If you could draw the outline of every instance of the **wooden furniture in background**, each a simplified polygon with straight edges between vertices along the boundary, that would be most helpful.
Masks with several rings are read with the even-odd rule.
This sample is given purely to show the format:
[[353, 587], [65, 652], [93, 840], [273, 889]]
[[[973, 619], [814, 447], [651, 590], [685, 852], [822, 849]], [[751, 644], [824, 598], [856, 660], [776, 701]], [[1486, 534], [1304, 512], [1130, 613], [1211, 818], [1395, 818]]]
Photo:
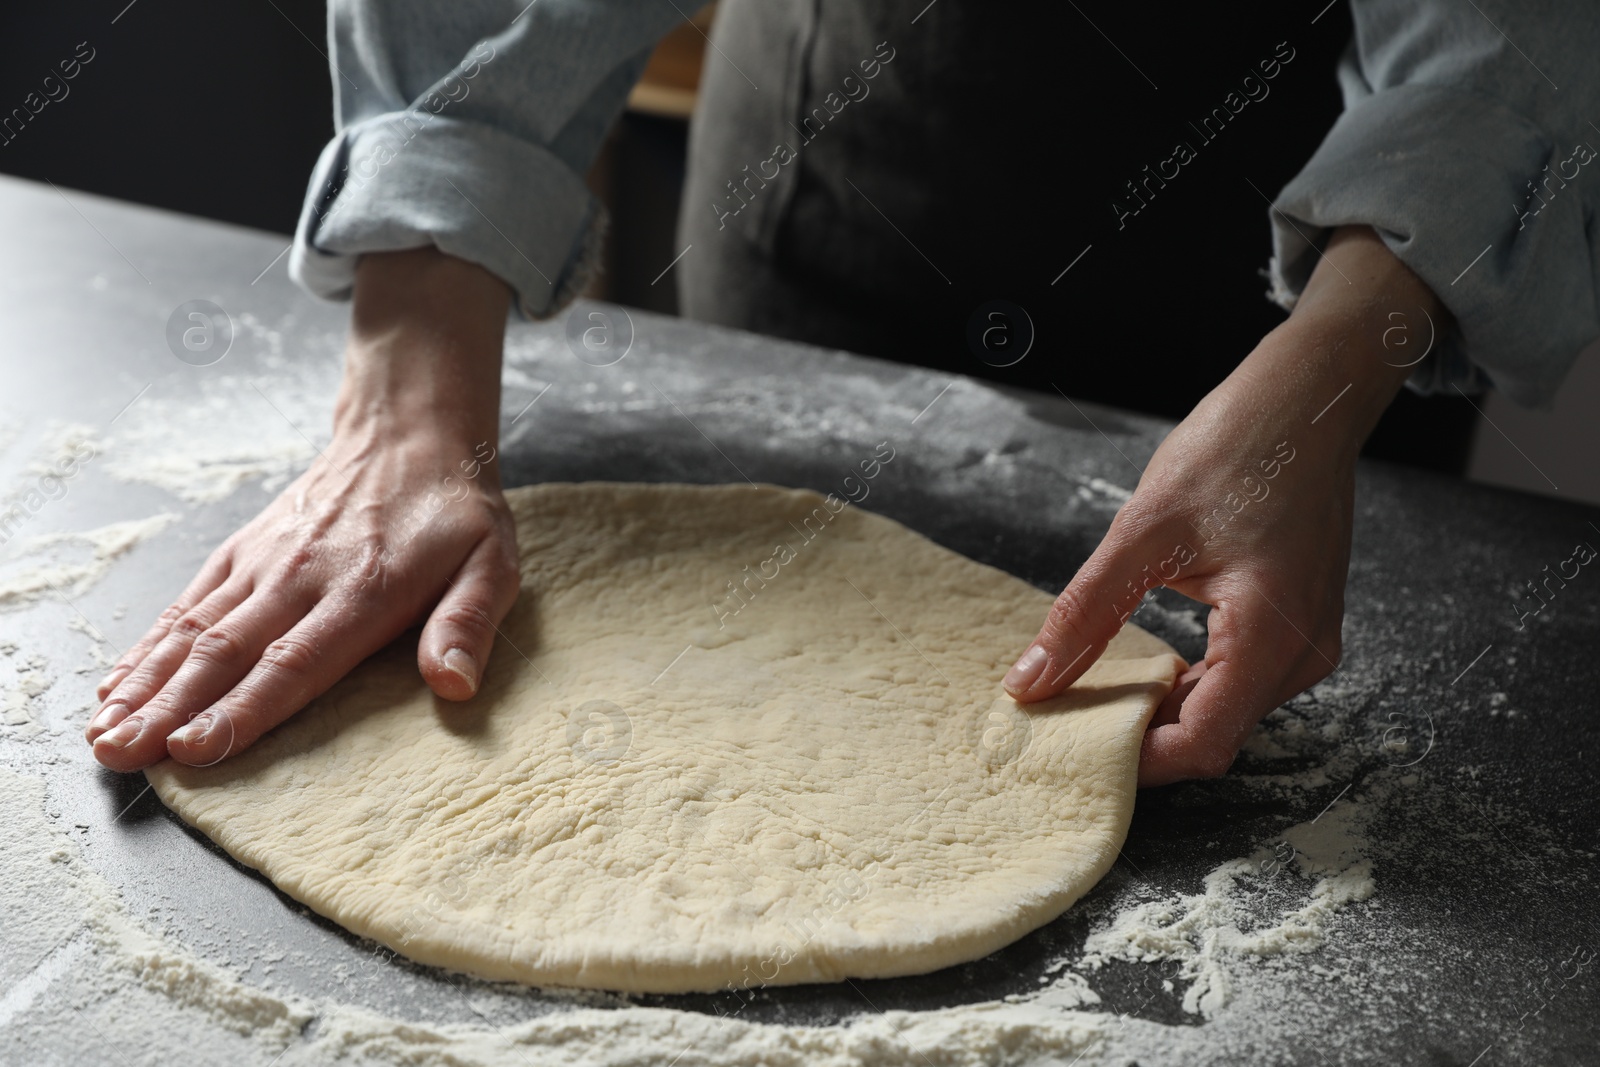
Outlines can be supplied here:
[[655, 49], [638, 83], [630, 94], [628, 108], [630, 112], [688, 121], [694, 108], [708, 39], [715, 13], [715, 3], [711, 3], [669, 33]]
[[688, 124], [694, 111], [702, 65], [716, 7], [712, 2], [661, 40], [630, 96], [626, 112], [612, 130], [588, 176], [589, 187], [607, 208], [611, 218], [602, 253], [602, 270], [585, 291], [584, 296], [671, 314], [678, 312], [674, 271], [663, 271], [683, 249], [675, 246], [675, 232], [686, 164]]

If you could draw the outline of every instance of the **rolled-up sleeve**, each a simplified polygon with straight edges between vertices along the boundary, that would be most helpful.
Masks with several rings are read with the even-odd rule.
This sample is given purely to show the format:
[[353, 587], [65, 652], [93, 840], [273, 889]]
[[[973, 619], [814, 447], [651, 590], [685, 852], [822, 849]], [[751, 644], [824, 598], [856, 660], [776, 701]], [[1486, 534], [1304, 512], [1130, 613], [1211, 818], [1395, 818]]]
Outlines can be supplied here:
[[445, 5], [417, 0], [334, 0], [329, 6], [330, 67], [335, 89], [336, 135], [322, 153], [312, 175], [291, 252], [290, 274], [308, 292], [327, 299], [348, 299], [360, 254], [429, 246], [484, 266], [513, 287], [519, 312], [532, 319], [551, 315], [581, 290], [595, 264], [604, 214], [582, 180], [658, 38], [683, 17], [667, 0], [457, 0]]
[[1305, 168], [1278, 194], [1271, 212], [1274, 252], [1270, 270], [1274, 299], [1289, 308], [1308, 281], [1331, 229], [1345, 225], [1371, 225], [1395, 255], [1426, 282], [1455, 318], [1456, 330], [1439, 336], [1409, 383], [1421, 392], [1494, 387], [1527, 406], [1547, 407], [1581, 349], [1600, 335], [1600, 237], [1589, 222], [1600, 195], [1600, 131], [1589, 120], [1600, 111], [1600, 8], [1589, 2], [1524, 3], [1519, 0], [1477, 0], [1476, 5], [1434, 0], [1354, 0], [1355, 36], [1339, 67], [1345, 110]]

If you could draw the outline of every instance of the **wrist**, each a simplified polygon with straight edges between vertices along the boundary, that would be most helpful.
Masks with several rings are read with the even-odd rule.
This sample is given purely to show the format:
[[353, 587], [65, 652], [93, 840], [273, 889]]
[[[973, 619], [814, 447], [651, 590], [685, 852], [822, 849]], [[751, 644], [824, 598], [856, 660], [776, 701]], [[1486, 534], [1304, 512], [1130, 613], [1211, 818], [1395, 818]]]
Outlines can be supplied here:
[[501, 360], [510, 289], [485, 269], [430, 248], [365, 255], [358, 265], [344, 375], [334, 413], [335, 434], [360, 433], [374, 429], [384, 432], [418, 432], [440, 436], [449, 441], [476, 443], [498, 437]]
[[1339, 228], [1329, 241], [1318, 266], [1289, 319], [1272, 332], [1240, 367], [1280, 384], [1289, 423], [1302, 426], [1309, 442], [1321, 437], [1338, 457], [1353, 464], [1363, 444], [1408, 377], [1432, 338], [1450, 327], [1450, 315], [1425, 283], [1399, 261], [1370, 227]]
[[1388, 362], [1382, 345], [1368, 336], [1381, 337], [1381, 329], [1372, 321], [1341, 316], [1334, 318], [1304, 317], [1284, 323], [1250, 356], [1281, 378], [1294, 395], [1286, 401], [1286, 422], [1309, 444], [1321, 442], [1320, 450], [1353, 464], [1364, 443], [1410, 374]]

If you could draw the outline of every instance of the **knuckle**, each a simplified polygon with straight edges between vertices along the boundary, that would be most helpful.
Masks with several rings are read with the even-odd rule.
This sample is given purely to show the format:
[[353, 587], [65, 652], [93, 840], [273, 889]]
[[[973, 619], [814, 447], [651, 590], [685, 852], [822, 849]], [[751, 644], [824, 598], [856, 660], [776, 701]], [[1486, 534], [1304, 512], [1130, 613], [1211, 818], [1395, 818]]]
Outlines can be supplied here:
[[488, 615], [484, 610], [476, 605], [466, 604], [455, 604], [442, 609], [436, 615], [434, 621], [442, 627], [463, 633], [473, 642], [481, 642], [493, 635], [494, 628]]
[[314, 643], [305, 637], [294, 635], [285, 635], [270, 643], [263, 657], [263, 663], [276, 671], [296, 677], [304, 677], [311, 674], [317, 661], [317, 653]]
[[1051, 637], [1059, 641], [1074, 641], [1086, 645], [1092, 643], [1090, 634], [1086, 627], [1088, 604], [1080, 593], [1070, 585], [1065, 588], [1052, 605], [1046, 617], [1045, 628]]
[[396, 552], [385, 542], [375, 539], [364, 543], [360, 548], [354, 572], [357, 586], [364, 587], [370, 585], [397, 562]]
[[156, 675], [147, 661], [131, 671], [113, 687], [112, 693], [118, 701], [133, 706], [140, 705], [157, 692], [166, 679]]
[[321, 555], [311, 545], [297, 544], [287, 547], [280, 557], [277, 567], [278, 580], [286, 584], [295, 584], [303, 580], [311, 574]]
[[208, 557], [207, 564], [226, 564], [232, 561], [237, 551], [244, 542], [248, 532], [255, 523], [253, 522], [242, 527], [234, 529], [213, 551]]
[[1192, 529], [1180, 494], [1163, 485], [1139, 487], [1118, 510], [1107, 533], [1116, 545], [1131, 549], [1155, 540], [1165, 542], [1186, 536]]
[[1130, 543], [1139, 541], [1162, 524], [1164, 513], [1150, 495], [1136, 492], [1119, 508], [1113, 518], [1111, 529], [1121, 543]]
[[196, 611], [192, 610], [183, 613], [174, 620], [169, 630], [170, 635], [192, 642], [196, 640], [210, 628], [210, 623], [204, 616]]
[[461, 528], [475, 540], [482, 540], [493, 536], [497, 528], [497, 516], [487, 508], [471, 507], [462, 511]]
[[248, 655], [249, 647], [245, 636], [232, 626], [218, 624], [207, 629], [195, 638], [192, 648], [193, 655], [212, 663], [224, 663], [235, 662]]
[[363, 571], [337, 586], [333, 593], [351, 612], [362, 617], [392, 600], [394, 583], [384, 580], [389, 577], [383, 567]]

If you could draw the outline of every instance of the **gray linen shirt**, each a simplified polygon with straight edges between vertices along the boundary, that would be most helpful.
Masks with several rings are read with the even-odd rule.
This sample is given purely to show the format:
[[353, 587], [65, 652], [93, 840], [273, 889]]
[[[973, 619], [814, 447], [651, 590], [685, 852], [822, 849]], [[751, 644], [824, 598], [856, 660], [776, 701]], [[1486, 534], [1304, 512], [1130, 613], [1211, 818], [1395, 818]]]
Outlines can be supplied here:
[[[1458, 329], [1440, 336], [1409, 382], [1418, 391], [1474, 391], [1490, 383], [1524, 405], [1547, 407], [1581, 349], [1600, 334], [1600, 230], [1589, 221], [1600, 193], [1600, 125], [1600, 5], [1574, 0], [1352, 0], [1356, 34], [1337, 71], [1346, 108], [1306, 167], [1277, 195], [1271, 210], [1273, 299], [1290, 308], [1308, 280], [1332, 227], [1369, 224], [1452, 312]], [[317, 297], [348, 298], [359, 254], [432, 245], [487, 268], [515, 289], [518, 310], [529, 319], [553, 316], [583, 288], [593, 268], [604, 216], [582, 179], [657, 40], [683, 17], [677, 6], [658, 0], [455, 0], [445, 9], [424, 0], [330, 0], [329, 32], [337, 130], [314, 169], [290, 260], [290, 276]]]

